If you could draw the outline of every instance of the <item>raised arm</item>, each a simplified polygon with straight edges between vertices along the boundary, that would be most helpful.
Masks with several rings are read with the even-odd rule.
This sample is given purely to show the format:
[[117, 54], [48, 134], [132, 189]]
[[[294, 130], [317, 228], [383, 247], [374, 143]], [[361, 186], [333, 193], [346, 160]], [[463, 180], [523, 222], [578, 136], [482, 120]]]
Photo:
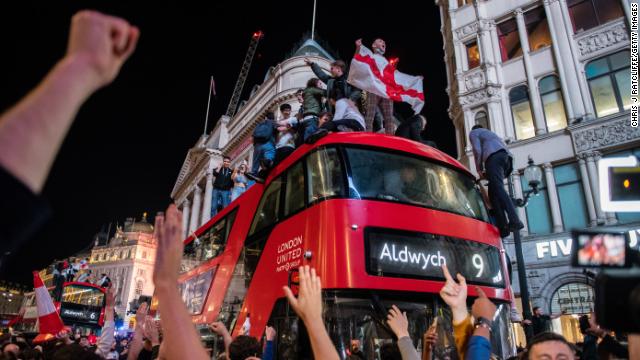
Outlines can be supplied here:
[[162, 354], [169, 359], [200, 359], [204, 360], [209, 358], [202, 344], [186, 308], [178, 291], [178, 277], [183, 249], [183, 243], [181, 239], [182, 227], [182, 216], [173, 203], [166, 211], [166, 218], [157, 220], [158, 224], [158, 247], [156, 255], [153, 278], [158, 299], [160, 313], [163, 319], [163, 330], [166, 353]]
[[355, 41], [355, 51], [354, 56], [358, 54], [362, 45], [362, 39], [360, 38]]
[[104, 320], [104, 324], [101, 331], [101, 335], [96, 344], [96, 354], [106, 357], [110, 350], [112, 345], [115, 341], [114, 333], [115, 329], [114, 316], [115, 299], [116, 295], [114, 286], [110, 286], [107, 290]]
[[298, 298], [296, 298], [291, 290], [288, 286], [284, 286], [283, 289], [290, 304], [293, 309], [303, 321], [306, 327], [315, 359], [339, 360], [339, 356], [334, 345], [331, 341], [324, 325], [322, 317], [322, 297], [321, 293], [322, 289], [320, 278], [316, 274], [315, 269], [310, 269], [306, 265], [299, 268], [299, 289]]
[[0, 117], [0, 165], [35, 193], [40, 193], [54, 160], [79, 108], [92, 93], [113, 81], [124, 63], [134, 50], [139, 36], [139, 30], [122, 19], [106, 15], [93, 11], [81, 11], [72, 18], [67, 54], [58, 62], [38, 86]]
[[393, 305], [387, 317], [387, 323], [398, 339], [398, 347], [402, 356], [402, 360], [418, 360], [420, 359], [416, 350], [414, 347], [408, 331], [408, 320], [405, 313], [401, 312], [399, 308], [395, 305]]
[[225, 323], [219, 322], [215, 322], [210, 325], [210, 329], [215, 333], [218, 335], [223, 337], [223, 341], [225, 349], [225, 351], [228, 355], [229, 350], [229, 346], [232, 342], [232, 338], [228, 330], [224, 324]]
[[460, 274], [456, 274], [458, 282], [455, 281], [448, 270], [447, 266], [443, 264], [442, 268], [446, 281], [444, 286], [440, 291], [440, 295], [443, 300], [450, 308], [452, 313], [454, 330], [454, 341], [460, 357], [464, 359], [468, 341], [473, 331], [473, 325], [467, 309], [466, 301], [467, 295], [467, 288], [466, 279]]
[[322, 81], [326, 84], [331, 78], [330, 74], [325, 73], [317, 64], [306, 58], [305, 59], [305, 63], [310, 66], [315, 75]]

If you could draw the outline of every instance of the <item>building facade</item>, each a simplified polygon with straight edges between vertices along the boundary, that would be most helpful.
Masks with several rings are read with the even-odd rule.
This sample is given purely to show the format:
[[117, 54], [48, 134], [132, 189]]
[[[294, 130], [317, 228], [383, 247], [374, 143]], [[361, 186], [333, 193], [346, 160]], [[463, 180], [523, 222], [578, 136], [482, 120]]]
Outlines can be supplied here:
[[[640, 223], [640, 213], [606, 213], [601, 210], [597, 170], [599, 159], [613, 156], [640, 155], [640, 129], [630, 127], [630, 67], [629, 2], [624, 0], [477, 0], [436, 0], [440, 9], [450, 105], [448, 114], [455, 125], [459, 160], [475, 172], [475, 166], [468, 134], [474, 125], [481, 124], [505, 139], [514, 157], [514, 171], [511, 178], [516, 197], [520, 198], [529, 187], [522, 175], [529, 156], [542, 168], [544, 174], [539, 195], [532, 197], [526, 207], [517, 209], [525, 227], [523, 233], [523, 248], [532, 305], [541, 307], [545, 313], [559, 313], [564, 309], [569, 315], [554, 321], [554, 329], [572, 340], [582, 339], [576, 328], [577, 316], [593, 310], [593, 277], [570, 266], [571, 240], [570, 230], [576, 228], [595, 228], [605, 225], [628, 231], [635, 246]], [[510, 258], [515, 259], [513, 240], [507, 237], [505, 244]], [[515, 292], [520, 293], [515, 263], [512, 279]]]
[[265, 116], [268, 111], [273, 111], [279, 119], [278, 107], [286, 102], [291, 105], [294, 112], [300, 107], [294, 95], [297, 90], [305, 87], [308, 80], [314, 76], [310, 67], [305, 64], [304, 59], [309, 58], [328, 72], [330, 62], [334, 59], [316, 41], [309, 39], [286, 60], [268, 69], [263, 83], [253, 87], [247, 100], [241, 101], [237, 113], [232, 117], [222, 116], [210, 134], [202, 136], [188, 152], [171, 195], [183, 214], [184, 234], [185, 238], [210, 219], [214, 176], [213, 171], [221, 165], [223, 156], [230, 156], [233, 168], [245, 159], [250, 165], [253, 159], [252, 130]]
[[[117, 227], [115, 234], [106, 244], [97, 243], [91, 250], [89, 268], [98, 281], [102, 273], [108, 275], [116, 291], [116, 313], [124, 320], [124, 327], [130, 327], [130, 320], [134, 315], [127, 314], [131, 302], [138, 299], [142, 295], [151, 297], [154, 291], [154, 287], [152, 278], [157, 246], [157, 242], [154, 231], [154, 226], [147, 222], [146, 213], [140, 221], [135, 221], [132, 217], [126, 220], [123, 227]], [[157, 214], [156, 220], [162, 216], [162, 214]]]

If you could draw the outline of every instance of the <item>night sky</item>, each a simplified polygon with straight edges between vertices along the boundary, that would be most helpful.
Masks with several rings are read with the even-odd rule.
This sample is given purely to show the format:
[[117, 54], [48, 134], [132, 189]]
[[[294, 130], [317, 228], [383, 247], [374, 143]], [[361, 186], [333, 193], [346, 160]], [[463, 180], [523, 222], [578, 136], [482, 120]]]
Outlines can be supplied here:
[[[252, 34], [256, 30], [263, 30], [266, 36], [260, 43], [241, 99], [246, 99], [251, 88], [262, 82], [268, 68], [283, 60], [311, 29], [313, 0], [287, 2], [281, 1], [256, 2], [238, 1], [172, 2], [165, 3], [132, 1], [4, 2], [0, 5], [0, 34], [3, 50], [0, 59], [0, 110], [4, 111], [33, 88], [65, 52], [70, 17], [77, 11], [88, 8], [123, 17], [140, 28], [141, 37], [136, 51], [125, 65], [114, 83], [93, 95], [80, 111], [51, 171], [43, 195], [50, 203], [54, 214], [49, 224], [16, 255], [7, 280], [31, 284], [31, 272], [89, 246], [94, 236], [104, 225], [148, 212], [150, 223], [156, 211], [163, 211], [171, 200], [169, 196], [187, 151], [202, 134], [210, 75], [215, 77], [218, 97], [212, 101], [209, 130], [225, 111]], [[454, 128], [447, 114], [446, 78], [438, 7], [431, 2], [422, 3], [423, 11], [412, 1], [397, 1], [383, 4], [359, 2], [340, 3], [319, 0], [317, 10], [316, 35], [329, 46], [334, 55], [349, 61], [354, 51], [354, 41], [361, 36], [368, 47], [376, 36], [386, 39], [388, 57], [399, 57], [399, 70], [409, 74], [423, 75], [426, 104], [422, 112], [428, 119], [428, 138], [436, 141], [443, 151], [456, 157]]]

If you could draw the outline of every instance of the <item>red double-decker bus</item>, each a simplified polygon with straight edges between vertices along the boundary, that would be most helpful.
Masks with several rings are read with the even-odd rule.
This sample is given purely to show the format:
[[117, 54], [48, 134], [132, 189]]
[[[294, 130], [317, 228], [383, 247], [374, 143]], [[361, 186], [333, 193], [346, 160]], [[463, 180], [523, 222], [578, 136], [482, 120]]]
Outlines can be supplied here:
[[[453, 158], [433, 148], [401, 138], [367, 133], [345, 133], [326, 136], [312, 145], [304, 145], [273, 169], [264, 184], [256, 184], [186, 239], [180, 283], [183, 298], [205, 340], [215, 338], [207, 334], [206, 325], [216, 321], [223, 321], [234, 335], [247, 331], [252, 336], [261, 337], [267, 324], [278, 330], [276, 353], [278, 359], [305, 358], [312, 356], [304, 326], [287, 304], [282, 287], [295, 281], [295, 271], [301, 264], [315, 267], [322, 278], [324, 291], [324, 320], [331, 337], [342, 357], [346, 356], [351, 340], [359, 340], [368, 360], [377, 358], [377, 349], [393, 337], [385, 325], [386, 311], [393, 303], [408, 314], [413, 343], [421, 350], [422, 335], [434, 318], [438, 317], [441, 334], [436, 351], [442, 358], [455, 351], [452, 335], [450, 311], [437, 295], [445, 280], [440, 266], [445, 263], [452, 273], [459, 272], [472, 284], [480, 286], [498, 305], [492, 338], [493, 353], [503, 358], [513, 354], [514, 346], [508, 319], [512, 295], [505, 257], [498, 231], [489, 221], [486, 209], [472, 174]], [[469, 286], [469, 296], [476, 296], [475, 287]]]
[[85, 282], [65, 282], [63, 286], [61, 301], [54, 303], [65, 325], [93, 329], [94, 332], [100, 330], [104, 324], [104, 319], [106, 303], [106, 289], [94, 284]]

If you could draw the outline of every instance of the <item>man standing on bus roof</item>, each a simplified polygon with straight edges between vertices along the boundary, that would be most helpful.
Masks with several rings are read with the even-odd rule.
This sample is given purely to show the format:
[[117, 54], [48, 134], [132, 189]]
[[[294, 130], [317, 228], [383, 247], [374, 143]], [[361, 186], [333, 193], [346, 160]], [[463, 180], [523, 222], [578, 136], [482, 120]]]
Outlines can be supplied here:
[[232, 171], [230, 167], [231, 161], [230, 157], [224, 155], [222, 165], [218, 167], [218, 169], [213, 171], [213, 175], [216, 177], [213, 185], [211, 208], [211, 217], [215, 216], [218, 212], [218, 208], [224, 209], [230, 202], [231, 196], [231, 190], [233, 186]]
[[[513, 158], [506, 145], [502, 139], [496, 134], [480, 125], [474, 125], [469, 135], [475, 161], [476, 169], [480, 178], [486, 178], [489, 182], [488, 186], [489, 190], [489, 198], [494, 211], [495, 218], [502, 238], [508, 236], [509, 232], [522, 229], [524, 225], [520, 220], [518, 216], [514, 205], [504, 188], [504, 179], [509, 176], [513, 170]], [[508, 224], [505, 216], [505, 211], [508, 217]]]

